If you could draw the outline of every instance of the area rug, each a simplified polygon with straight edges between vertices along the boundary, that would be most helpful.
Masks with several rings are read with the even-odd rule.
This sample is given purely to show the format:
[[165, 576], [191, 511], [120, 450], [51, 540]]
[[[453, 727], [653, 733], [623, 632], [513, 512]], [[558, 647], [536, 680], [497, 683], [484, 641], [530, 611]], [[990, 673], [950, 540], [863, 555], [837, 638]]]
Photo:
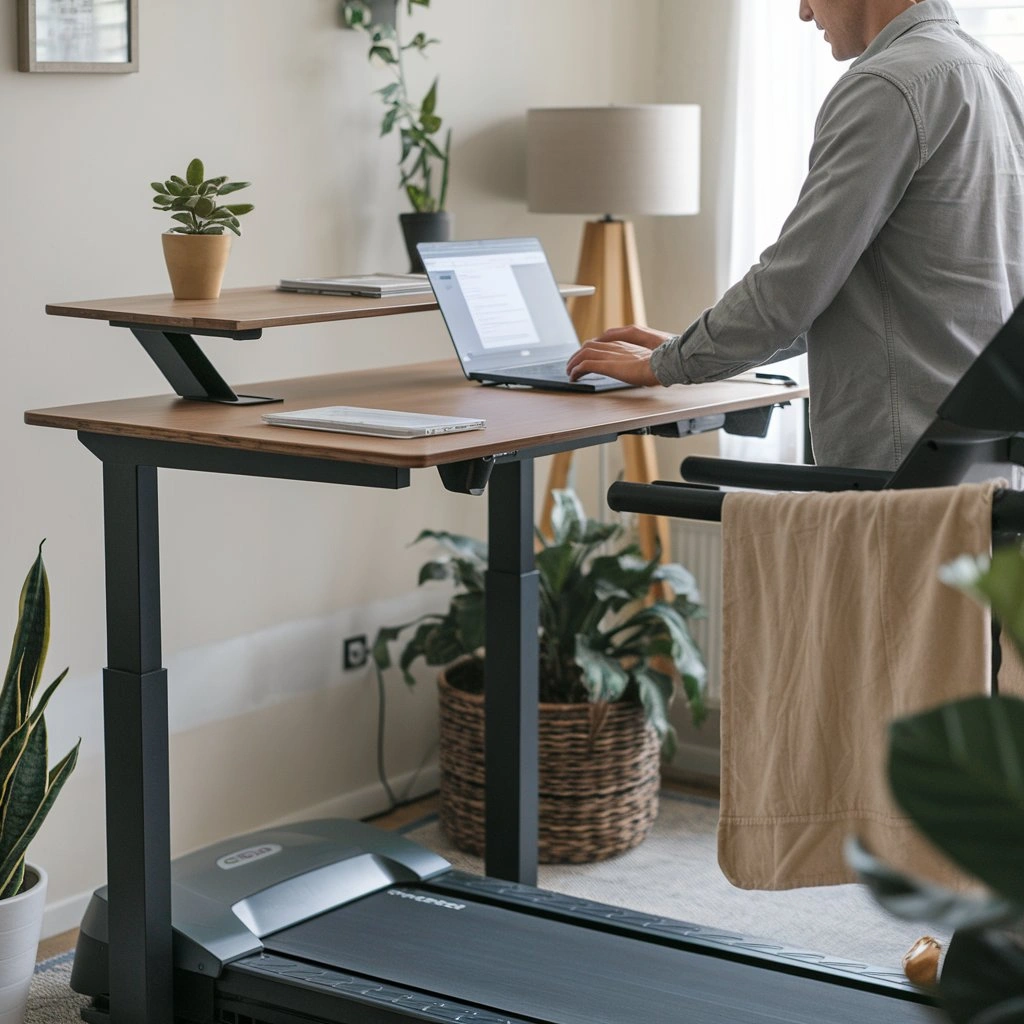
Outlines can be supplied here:
[[[778, 892], [752, 892], [733, 888], [718, 868], [716, 851], [717, 801], [677, 795], [666, 791], [661, 794], [660, 811], [652, 831], [641, 845], [621, 856], [590, 865], [540, 865], [539, 887], [604, 903], [738, 933], [772, 943], [900, 972], [902, 956], [922, 934], [931, 934], [944, 944], [948, 937], [924, 925], [896, 920], [878, 907], [864, 888], [856, 884]], [[453, 849], [445, 838], [435, 814], [402, 829], [406, 836], [438, 852], [456, 867], [474, 873], [482, 872], [482, 861]]]
[[67, 952], [38, 963], [33, 978], [25, 1024], [81, 1024], [80, 1010], [89, 1001], [72, 992], [69, 987], [73, 956], [73, 952]]
[[[736, 932], [776, 945], [806, 950], [898, 972], [902, 956], [925, 930], [924, 926], [897, 921], [879, 909], [861, 886], [852, 885], [771, 893], [735, 890], [718, 870], [716, 856], [717, 802], [663, 792], [659, 816], [651, 833], [639, 847], [617, 858], [590, 865], [562, 866], [543, 865], [540, 869], [539, 886], [578, 897]], [[69, 990], [73, 953], [67, 952], [37, 965], [25, 1024], [80, 1024], [79, 1010], [87, 1001]], [[445, 856], [456, 867], [479, 874], [481, 861], [450, 848], [434, 814], [403, 827], [403, 834]], [[946, 937], [932, 932], [944, 943]]]

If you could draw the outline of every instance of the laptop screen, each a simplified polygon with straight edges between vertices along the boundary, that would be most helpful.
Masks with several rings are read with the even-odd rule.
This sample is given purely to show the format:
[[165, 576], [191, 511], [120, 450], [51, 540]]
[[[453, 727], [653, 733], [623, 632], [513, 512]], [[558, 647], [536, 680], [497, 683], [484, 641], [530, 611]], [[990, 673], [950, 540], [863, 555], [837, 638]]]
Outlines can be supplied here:
[[570, 357], [578, 346], [575, 331], [540, 242], [534, 237], [477, 241], [421, 243], [418, 249], [464, 371], [498, 371]]

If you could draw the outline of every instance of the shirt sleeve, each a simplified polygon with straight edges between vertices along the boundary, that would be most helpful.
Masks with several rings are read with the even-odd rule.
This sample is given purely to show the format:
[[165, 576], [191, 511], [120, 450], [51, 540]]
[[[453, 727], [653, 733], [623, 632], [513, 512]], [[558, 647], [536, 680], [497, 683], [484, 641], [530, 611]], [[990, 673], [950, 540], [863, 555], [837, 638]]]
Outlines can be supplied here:
[[819, 113], [808, 173], [798, 200], [779, 237], [747, 274], [682, 334], [671, 338], [652, 353], [651, 369], [662, 384], [691, 383], [721, 379], [798, 351], [804, 334], [836, 296], [901, 199], [922, 162], [925, 146], [911, 101], [897, 84], [875, 72], [853, 72], [846, 73], [832, 90]]

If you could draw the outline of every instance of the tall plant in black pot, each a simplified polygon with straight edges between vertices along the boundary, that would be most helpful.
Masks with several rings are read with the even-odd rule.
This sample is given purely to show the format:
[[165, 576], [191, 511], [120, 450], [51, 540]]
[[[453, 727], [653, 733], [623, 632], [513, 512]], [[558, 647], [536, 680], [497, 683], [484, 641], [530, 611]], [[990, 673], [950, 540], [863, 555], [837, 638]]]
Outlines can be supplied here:
[[[386, 107], [381, 126], [381, 137], [397, 130], [401, 145], [399, 163], [400, 183], [414, 210], [399, 215], [412, 272], [423, 272], [424, 268], [416, 247], [419, 242], [448, 240], [451, 236], [453, 218], [445, 208], [448, 188], [451, 129], [445, 133], [443, 147], [439, 144], [442, 120], [436, 111], [439, 80], [435, 77], [424, 97], [418, 103], [410, 98], [404, 55], [413, 50], [423, 55], [437, 40], [419, 31], [407, 42], [400, 36], [397, 26], [377, 15], [378, 8], [372, 8], [363, 0], [343, 0], [341, 11], [346, 26], [364, 31], [370, 38], [369, 59], [383, 63], [395, 79], [377, 92]], [[414, 6], [429, 7], [430, 0], [405, 0], [407, 14], [411, 15]]]

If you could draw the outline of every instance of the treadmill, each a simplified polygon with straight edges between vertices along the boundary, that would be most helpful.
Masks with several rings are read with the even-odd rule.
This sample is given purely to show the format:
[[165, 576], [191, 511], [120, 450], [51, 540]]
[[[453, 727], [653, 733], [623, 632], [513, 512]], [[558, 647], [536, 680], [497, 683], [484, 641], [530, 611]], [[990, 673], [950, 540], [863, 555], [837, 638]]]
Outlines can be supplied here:
[[[324, 819], [246, 834], [188, 854], [172, 862], [175, 1020], [195, 1024], [386, 1024], [408, 1020], [476, 1024], [845, 1024], [939, 1024], [947, 1019], [901, 975], [708, 928], [453, 870], [446, 860], [405, 838], [356, 821]], [[90, 1024], [109, 1024], [106, 887], [94, 893], [81, 926], [70, 987], [92, 999], [81, 1015]]]

